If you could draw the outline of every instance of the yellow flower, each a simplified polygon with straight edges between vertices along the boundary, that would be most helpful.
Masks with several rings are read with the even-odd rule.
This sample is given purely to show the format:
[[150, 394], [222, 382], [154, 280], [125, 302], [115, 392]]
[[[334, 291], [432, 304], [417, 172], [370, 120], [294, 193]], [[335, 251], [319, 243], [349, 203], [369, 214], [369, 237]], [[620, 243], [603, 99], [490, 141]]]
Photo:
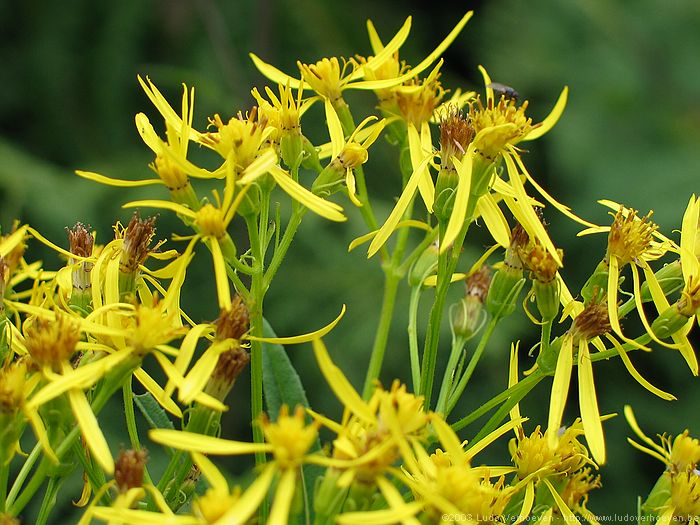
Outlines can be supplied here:
[[574, 318], [571, 329], [561, 337], [550, 400], [548, 427], [548, 437], [550, 446], [555, 447], [558, 441], [558, 434], [568, 393], [574, 357], [576, 356], [579, 387], [579, 404], [583, 428], [591, 453], [598, 464], [605, 464], [606, 457], [604, 436], [593, 377], [592, 363], [590, 357], [589, 343], [603, 345], [598, 336], [606, 334], [610, 329], [605, 304], [595, 299]]
[[631, 428], [644, 444], [637, 443], [628, 437], [628, 442], [637, 449], [659, 460], [672, 472], [679, 472], [695, 468], [700, 462], [700, 440], [690, 437], [688, 429], [672, 439], [665, 434], [660, 436], [660, 445], [644, 434], [638, 424], [631, 406], [626, 405], [624, 409], [625, 416]]
[[[152, 523], [154, 519], [160, 523], [168, 523], [176, 525], [194, 525], [199, 523], [190, 517], [175, 516], [167, 504], [163, 496], [156, 487], [148, 483], [143, 483], [145, 464], [148, 458], [145, 448], [137, 451], [133, 450], [122, 451], [117, 460], [113, 480], [105, 484], [96, 492], [95, 496], [77, 525], [89, 525], [95, 519], [116, 523]], [[147, 492], [158, 509], [158, 513], [139, 510], [135, 509], [145, 498]], [[110, 489], [116, 489], [117, 493], [109, 507], [96, 505]]]
[[601, 200], [600, 203], [616, 211], [612, 225], [608, 227], [590, 227], [579, 234], [608, 233], [608, 245], [605, 258], [596, 269], [585, 288], [596, 286], [606, 290], [609, 316], [612, 329], [617, 336], [625, 342], [639, 349], [649, 351], [647, 347], [625, 336], [620, 325], [618, 313], [618, 294], [621, 272], [627, 264], [631, 267], [635, 304], [641, 320], [647, 332], [654, 341], [663, 346], [674, 347], [660, 340], [651, 328], [642, 307], [641, 296], [641, 283], [638, 268], [642, 268], [655, 301], [662, 301], [658, 296], [661, 288], [648, 262], [662, 257], [669, 249], [675, 249], [674, 243], [657, 232], [657, 226], [650, 221], [651, 212], [645, 217], [639, 218], [636, 211], [608, 200]]
[[671, 306], [668, 301], [652, 272], [645, 267], [644, 269], [652, 296], [660, 315], [652, 325], [652, 333], [662, 339], [669, 335], [686, 361], [694, 376], [698, 374], [698, 364], [694, 349], [690, 343], [687, 336], [694, 319], [698, 320], [698, 309], [700, 305], [700, 263], [698, 259], [700, 255], [700, 239], [698, 235], [700, 231], [700, 200], [693, 195], [690, 199], [682, 220], [680, 250], [680, 262], [684, 283], [680, 298]]
[[[255, 65], [262, 74], [277, 84], [288, 85], [293, 89], [314, 89], [321, 99], [328, 100], [335, 106], [342, 97], [342, 92], [347, 89], [381, 90], [400, 85], [404, 82], [415, 77], [430, 66], [445, 50], [453, 41], [474, 13], [470, 11], [463, 16], [452, 31], [448, 35], [427, 57], [416, 66], [403, 73], [396, 66], [385, 69], [386, 65], [396, 61], [394, 55], [403, 44], [408, 36], [411, 24], [410, 16], [397, 33], [384, 47], [369, 21], [368, 25], [370, 38], [375, 56], [361, 61], [361, 68], [354, 59], [346, 61], [342, 68], [337, 58], [325, 58], [314, 64], [297, 63], [301, 73], [301, 80], [287, 75], [276, 68], [266, 63], [252, 53], [250, 55]], [[380, 72], [392, 72], [390, 78]]]
[[[525, 177], [545, 199], [564, 214], [588, 225], [551, 197], [535, 182], [527, 171], [514, 144], [540, 137], [554, 126], [564, 109], [568, 91], [565, 87], [551, 113], [539, 124], [534, 124], [523, 115], [526, 104], [516, 109], [513, 101], [495, 104], [490, 78], [484, 69], [480, 68], [486, 84], [487, 105], [472, 104], [468, 121], [472, 127], [468, 143], [461, 144], [457, 152], [449, 145], [441, 144], [440, 160], [441, 169], [454, 167], [456, 173], [451, 187], [454, 194], [450, 198], [453, 205], [439, 247], [444, 251], [452, 245], [466, 221], [470, 221], [481, 214], [488, 228], [499, 243], [506, 245], [507, 224], [497, 204], [497, 199], [502, 199], [533, 240], [537, 239], [561, 266], [559, 255], [533, 208], [533, 200], [527, 195], [521, 177]], [[368, 255], [371, 256], [379, 250], [394, 230], [419, 188], [428, 212], [433, 212], [434, 190], [429, 168], [434, 155], [429, 137], [429, 129], [419, 132], [410, 123], [407, 131], [413, 171], [395, 207], [370, 244]], [[496, 168], [502, 159], [505, 163], [508, 182], [497, 176]], [[452, 119], [447, 118], [442, 124], [452, 126]], [[443, 138], [451, 136], [443, 133]]]
[[321, 339], [313, 339], [313, 345], [317, 362], [328, 384], [345, 408], [345, 414], [341, 425], [317, 414], [313, 414], [316, 419], [336, 433], [337, 437], [334, 441], [333, 458], [339, 461], [332, 466], [344, 471], [337, 483], [341, 486], [348, 486], [355, 480], [365, 483], [376, 483], [399, 457], [408, 453], [412, 444], [425, 441], [428, 418], [423, 409], [423, 399], [407, 392], [405, 386], [395, 381], [389, 391], [377, 387], [369, 401], [364, 401], [337, 366], [332, 361]]
[[[221, 523], [226, 523], [224, 516], [236, 516], [240, 523], [245, 522], [255, 511], [265, 495], [271, 489], [276, 472], [278, 477], [272, 508], [267, 524], [285, 525], [288, 521], [291, 503], [297, 489], [297, 482], [300, 475], [300, 468], [303, 464], [322, 461], [323, 458], [308, 453], [317, 436], [318, 423], [306, 424], [304, 410], [299, 406], [294, 414], [290, 415], [286, 406], [283, 406], [275, 423], [264, 417], [261, 422], [267, 443], [246, 443], [179, 431], [158, 429], [150, 431], [149, 436], [155, 442], [183, 450], [216, 455], [235, 455], [268, 452], [275, 458], [266, 465], [246, 494], [251, 493], [255, 495], [247, 498], [242, 497], [220, 517]], [[195, 456], [196, 461], [201, 465], [201, 456]]]
[[[331, 163], [326, 169], [343, 175], [350, 200], [357, 206], [363, 206], [356, 195], [356, 186], [354, 174], [354, 170], [368, 161], [368, 149], [374, 143], [381, 133], [386, 123], [385, 118], [372, 126], [370, 132], [361, 143], [357, 137], [361, 134], [363, 129], [371, 128], [366, 125], [377, 117], [368, 117], [360, 123], [349, 137], [345, 139], [340, 121], [332, 107], [326, 102], [326, 120], [330, 132], [331, 144]], [[321, 174], [318, 181], [314, 185], [314, 192], [323, 192], [325, 183], [323, 174]], [[329, 181], [328, 185], [333, 185], [335, 181]]]
[[145, 92], [164, 118], [166, 127], [166, 141], [162, 140], [156, 133], [145, 114], [139, 112], [135, 118], [137, 129], [145, 143], [156, 155], [155, 162], [149, 166], [158, 177], [153, 179], [127, 180], [109, 177], [90, 171], [76, 170], [76, 174], [84, 178], [103, 184], [120, 187], [136, 187], [157, 184], [166, 185], [174, 201], [184, 203], [196, 210], [198, 201], [189, 179], [189, 175], [202, 178], [211, 178], [216, 175], [198, 167], [187, 159], [189, 141], [201, 142], [202, 135], [192, 128], [194, 109], [194, 89], [189, 90], [183, 83], [182, 109], [180, 117], [172, 108], [161, 93], [148, 77], [144, 81], [139, 75], [138, 79]]
[[700, 461], [700, 442], [696, 439], [690, 437], [687, 430], [672, 439], [665, 435], [660, 436], [660, 445], [644, 434], [637, 422], [631, 407], [627, 405], [624, 410], [625, 416], [632, 429], [644, 444], [637, 443], [628, 437], [628, 442], [637, 449], [659, 460], [666, 465], [666, 469], [658, 480], [647, 501], [641, 508], [649, 507], [649, 502], [654, 501], [654, 508], [646, 510], [657, 515], [662, 522], [667, 523], [680, 520], [692, 522], [700, 519], [700, 476], [697, 465]]

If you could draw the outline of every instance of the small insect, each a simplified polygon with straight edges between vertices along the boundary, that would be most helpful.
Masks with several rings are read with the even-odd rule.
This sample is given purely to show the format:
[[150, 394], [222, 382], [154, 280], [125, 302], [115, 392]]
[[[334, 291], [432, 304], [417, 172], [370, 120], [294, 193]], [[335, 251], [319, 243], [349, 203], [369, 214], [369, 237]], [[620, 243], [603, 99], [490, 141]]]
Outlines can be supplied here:
[[519, 94], [514, 88], [497, 82], [493, 82], [489, 84], [488, 83], [487, 87], [493, 89], [495, 94], [517, 102], [519, 98]]

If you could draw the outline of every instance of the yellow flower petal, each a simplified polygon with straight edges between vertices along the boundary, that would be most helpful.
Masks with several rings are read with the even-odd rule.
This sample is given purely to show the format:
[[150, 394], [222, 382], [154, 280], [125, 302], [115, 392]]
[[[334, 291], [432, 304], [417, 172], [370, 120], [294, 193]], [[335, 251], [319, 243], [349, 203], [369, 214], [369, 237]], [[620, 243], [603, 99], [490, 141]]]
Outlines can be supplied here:
[[25, 413], [34, 431], [35, 436], [42, 447], [44, 454], [55, 464], [59, 464], [58, 458], [52, 448], [50, 442], [46, 429], [41, 418], [36, 410], [26, 410]]
[[537, 126], [525, 136], [522, 140], [533, 140], [542, 136], [552, 129], [561, 116], [565, 108], [568, 96], [568, 87], [565, 86], [560, 95], [552, 110], [546, 118]]
[[333, 391], [344, 406], [363, 421], [370, 423], [374, 421], [373, 415], [369, 408], [338, 367], [332, 361], [324, 344], [320, 338], [313, 340], [313, 346], [317, 361], [322, 372], [328, 384]]
[[[268, 148], [243, 171], [238, 182], [239, 185], [245, 185], [249, 184], [262, 175], [269, 172], [271, 168], [277, 164], [278, 160], [276, 153], [270, 148]], [[233, 173], [233, 166], [232, 162], [227, 162], [227, 165]]]
[[[520, 179], [520, 175], [510, 154], [503, 156], [506, 163], [510, 183], [516, 194], [515, 208], [511, 208], [511, 210], [531, 238], [538, 239], [552, 256], [558, 265], [562, 266], [560, 256], [545, 229], [542, 223], [529, 203], [529, 198]], [[505, 199], [507, 203], [510, 201]]]
[[549, 414], [547, 432], [550, 448], [555, 449], [558, 441], [558, 435], [568, 394], [573, 364], [573, 341], [571, 335], [567, 333], [563, 337], [560, 351], [557, 360], [550, 398]]
[[254, 513], [266, 495], [271, 485], [275, 471], [275, 464], [270, 464], [259, 474], [255, 480], [227, 512], [218, 520], [212, 525], [242, 525], [246, 524]]
[[655, 442], [644, 433], [639, 426], [631, 406], [626, 404], [624, 407], [624, 415], [628, 423], [637, 436], [650, 446], [656, 451], [655, 457], [659, 458], [662, 462], [666, 461], [663, 456], [666, 452], [666, 450]]
[[154, 185], [163, 184], [163, 180], [159, 179], [127, 180], [112, 178], [94, 172], [79, 170], [75, 170], [76, 174], [81, 177], [102, 184], [119, 187], [139, 187], [149, 185]]
[[327, 325], [313, 332], [302, 334], [297, 336], [269, 338], [252, 336], [245, 337], [250, 340], [260, 341], [275, 344], [298, 344], [313, 341], [322, 337], [329, 333], [338, 323], [344, 315], [347, 307], [343, 305], [339, 314], [336, 318]]
[[190, 209], [180, 204], [169, 201], [155, 200], [139, 200], [128, 202], [122, 205], [122, 208], [147, 207], [152, 207], [162, 209], [167, 209], [192, 219], [196, 219], [196, 213]]
[[[411, 227], [423, 230], [429, 233], [432, 229], [429, 225], [421, 221], [410, 219], [409, 220], [401, 221], [396, 225], [396, 229], [407, 227]], [[379, 230], [375, 230], [354, 239], [348, 246], [348, 252], [352, 251], [355, 248], [369, 241], [375, 237]]]
[[39, 232], [35, 229], [29, 226], [23, 226], [15, 232], [8, 236], [8, 237], [0, 248], [0, 256], [5, 256], [23, 239], [25, 234], [28, 232], [39, 241], [56, 251], [70, 258], [81, 261], [89, 260], [89, 258], [78, 256], [53, 243]]
[[491, 88], [492, 81], [486, 70], [483, 66], [479, 65], [478, 68], [483, 78], [485, 86], [486, 98], [487, 102], [487, 106], [491, 107], [494, 103], [494, 92], [492, 86]]
[[[509, 366], [509, 374], [508, 387], [509, 389], [517, 384], [519, 379], [518, 360], [518, 350], [519, 342], [515, 344], [511, 344]], [[521, 419], [521, 417], [518, 403], [516, 403], [510, 412], [510, 416], [511, 420]], [[517, 431], [516, 436], [517, 438]]]
[[193, 516], [173, 515], [166, 515], [160, 512], [153, 512], [141, 510], [121, 508], [101, 507], [93, 507], [92, 516], [96, 519], [110, 523], [137, 523], [140, 525], [201, 525], [201, 520]]
[[249, 53], [249, 56], [252, 60], [255, 66], [260, 72], [264, 76], [275, 83], [288, 86], [292, 89], [297, 89], [301, 86], [305, 89], [311, 89], [308, 85], [297, 79], [290, 76], [271, 65], [265, 62], [253, 53]]
[[349, 82], [358, 79], [364, 76], [363, 69], [369, 69], [374, 70], [378, 68], [395, 54], [403, 44], [407, 38], [410, 32], [412, 18], [409, 16], [394, 37], [388, 42], [386, 46], [383, 46], [371, 22], [368, 19], [367, 26], [370, 39], [370, 43], [375, 54], [369, 58], [363, 68], [358, 68], [349, 78]]
[[58, 379], [51, 381], [34, 395], [25, 406], [29, 409], [35, 409], [71, 389], [80, 389], [85, 390], [92, 386], [104, 376], [105, 371], [114, 367], [128, 356], [129, 352], [117, 352], [101, 358], [97, 361], [89, 363], [69, 372], [64, 374]]
[[68, 395], [72, 410], [83, 435], [85, 441], [91, 451], [92, 455], [106, 473], [111, 475], [114, 471], [114, 461], [108, 445], [90, 405], [82, 391], [73, 389], [68, 391]]
[[684, 279], [687, 283], [691, 276], [698, 277], [700, 274], [700, 263], [696, 254], [696, 242], [698, 226], [700, 219], [700, 200], [693, 195], [690, 200], [682, 220], [681, 239], [680, 245], [681, 251], [680, 255], [681, 261], [681, 265]]
[[333, 106], [330, 100], [326, 99], [324, 102], [324, 106], [327, 126], [329, 131], [331, 146], [331, 157], [334, 159], [341, 153], [345, 144], [345, 139], [341, 123]]
[[514, 523], [514, 525], [517, 525], [524, 522], [530, 515], [534, 501], [535, 494], [533, 481], [527, 483], [524, 496], [522, 505], [517, 519]]
[[218, 303], [221, 309], [229, 310], [231, 307], [231, 295], [230, 288], [226, 271], [226, 264], [218, 239], [211, 238], [209, 244], [211, 251], [214, 268], [215, 279], [217, 291]]
[[268, 525], [287, 525], [289, 521], [289, 513], [295, 490], [295, 482], [297, 474], [295, 470], [289, 469], [284, 471], [279, 481], [275, 492], [274, 501], [267, 521]]
[[507, 248], [510, 243], [510, 228], [505, 217], [497, 204], [495, 199], [492, 194], [487, 193], [478, 199], [476, 210], [477, 214], [482, 217], [487, 228], [496, 242], [502, 247]]
[[468, 11], [457, 23], [457, 24], [437, 47], [415, 67], [410, 70], [412, 77], [414, 77], [426, 69], [442, 55], [448, 47], [452, 44], [474, 13], [474, 11]]
[[141, 368], [140, 368], [134, 371], [134, 376], [153, 396], [164, 409], [178, 418], [182, 419], [182, 412], [170, 397], [166, 396], [161, 386]]
[[467, 462], [463, 450], [461, 441], [452, 429], [442, 418], [438, 413], [431, 414], [430, 420], [437, 436], [444, 450], [448, 454], [453, 465], [460, 466], [461, 463], [466, 468]]
[[343, 209], [339, 205], [325, 200], [311, 192], [296, 182], [283, 170], [278, 166], [274, 166], [269, 171], [275, 180], [284, 191], [294, 199], [319, 215], [333, 221], [342, 222], [348, 219], [342, 213]]
[[227, 493], [229, 492], [228, 484], [225, 477], [214, 464], [211, 460], [208, 459], [205, 455], [198, 452], [191, 452], [193, 460], [197, 465], [209, 484], [216, 492]]
[[593, 371], [587, 342], [584, 340], [579, 341], [578, 358], [579, 402], [582, 422], [588, 446], [594, 458], [599, 465], [604, 464], [606, 459], [605, 443], [598, 405], [593, 376]]
[[[426, 156], [432, 157], [432, 144], [424, 150], [423, 138], [419, 134], [413, 123], [409, 123], [407, 129], [410, 157], [413, 169], [419, 171], [418, 189], [428, 212], [432, 214], [433, 208], [435, 188], [427, 164], [423, 162]], [[426, 121], [425, 126], [427, 129], [428, 137], [431, 135]], [[423, 126], [420, 132], [423, 133]]]
[[182, 403], [187, 405], [191, 403], [197, 394], [202, 391], [211, 378], [211, 375], [217, 364], [219, 356], [230, 348], [231, 344], [227, 339], [222, 341], [217, 341], [208, 348], [197, 361], [185, 378], [182, 384], [180, 385], [178, 398]]
[[406, 520], [413, 517], [422, 510], [424, 504], [416, 502], [411, 502], [398, 509], [387, 509], [368, 512], [348, 512], [336, 517], [336, 523], [340, 525], [392, 525]]
[[426, 57], [416, 66], [408, 71], [407, 73], [396, 78], [382, 81], [354, 83], [348, 86], [357, 89], [384, 89], [402, 84], [405, 81], [415, 77], [430, 66], [434, 62], [438, 59], [455, 39], [472, 16], [474, 11], [469, 11], [464, 15], [453, 29], [441, 43]]
[[568, 507], [557, 491], [548, 479], [546, 478], [542, 480], [548, 489], [554, 500], [565, 523], [573, 523], [578, 521], [575, 515]]
[[[167, 125], [175, 129], [179, 130], [183, 129], [183, 123], [182, 119], [174, 110], [148, 76], [145, 83], [139, 74], [137, 78], [147, 96], [158, 110], [165, 120]], [[190, 128], [186, 127], [191, 135], [183, 135], [182, 139], [186, 142], [187, 140], [200, 141], [201, 134]], [[190, 111], [186, 112], [183, 106], [183, 113], [187, 117], [191, 124], [192, 115], [191, 108], [192, 103], [190, 103]], [[184, 92], [183, 97], [183, 105], [184, 105], [187, 99], [187, 90], [183, 83]]]
[[636, 370], [624, 349], [619, 344], [613, 337], [608, 337], [620, 356], [629, 374], [642, 386], [650, 392], [665, 400], [674, 400], [678, 399], [674, 395], [657, 388], [648, 381]]
[[272, 445], [265, 443], [249, 443], [223, 439], [190, 432], [167, 429], [152, 429], [149, 433], [150, 439], [157, 443], [175, 448], [192, 452], [199, 452], [204, 454], [225, 455], [230, 455], [253, 454], [259, 452], [269, 452], [273, 449]]
[[468, 458], [471, 459], [494, 442], [501, 436], [518, 427], [523, 426], [521, 425], [529, 419], [527, 418], [519, 418], [521, 419], [516, 419], [502, 425], [482, 438], [476, 443], [471, 443], [468, 451]]
[[472, 163], [472, 156], [469, 149], [467, 153], [461, 161], [453, 157], [452, 160], [456, 168], [458, 179], [458, 184], [454, 201], [454, 206], [443, 237], [440, 241], [440, 251], [441, 253], [451, 246], [459, 234], [466, 220], [472, 219], [466, 216], [467, 208], [470, 198]]
[[[525, 176], [527, 180], [537, 191], [543, 198], [564, 215], [581, 224], [593, 228], [600, 228], [594, 224], [579, 217], [572, 212], [571, 212], [570, 208], [562, 204], [555, 199], [541, 186], [537, 182], [530, 174], [520, 157], [513, 146], [509, 146], [509, 150], [520, 170]], [[585, 233], [582, 232], [577, 235], [582, 235]]]

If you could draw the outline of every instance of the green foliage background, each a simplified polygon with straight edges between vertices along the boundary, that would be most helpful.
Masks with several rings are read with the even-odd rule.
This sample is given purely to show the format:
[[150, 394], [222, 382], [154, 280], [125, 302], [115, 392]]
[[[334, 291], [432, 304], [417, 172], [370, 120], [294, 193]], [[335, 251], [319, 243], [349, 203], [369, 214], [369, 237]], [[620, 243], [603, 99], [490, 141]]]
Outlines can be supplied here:
[[[310, 63], [324, 56], [370, 53], [363, 22], [370, 17], [382, 35], [392, 35], [407, 15], [413, 15], [413, 31], [400, 56], [414, 64], [439, 42], [467, 8], [477, 13], [447, 54], [443, 80], [447, 87], [481, 88], [476, 65], [484, 64], [495, 80], [515, 87], [529, 101], [534, 120], [545, 116], [565, 83], [572, 92], [563, 118], [552, 132], [532, 145], [526, 161], [534, 175], [563, 202], [593, 222], [606, 223], [606, 211], [594, 201], [606, 197], [646, 211], [653, 207], [657, 221], [667, 233], [678, 226], [690, 193], [699, 191], [700, 151], [700, 3], [693, 0], [560, 2], [553, 0], [466, 2], [458, 9], [437, 3], [359, 0], [333, 4], [320, 0], [283, 1], [125, 0], [118, 2], [68, 1], [0, 2], [0, 224], [7, 229], [15, 217], [28, 222], [59, 243], [66, 237], [63, 229], [79, 220], [91, 224], [105, 241], [114, 219], [129, 219], [119, 204], [145, 192], [110, 189], [77, 178], [71, 172], [78, 167], [124, 178], [146, 178], [152, 157], [133, 129], [135, 112], [155, 113], [136, 81], [136, 74], [147, 75], [177, 104], [182, 82], [196, 86], [196, 126], [204, 128], [206, 116], [218, 112], [226, 118], [253, 105], [249, 88], [265, 84], [247, 57], [248, 50], [292, 73], [297, 58]], [[361, 250], [346, 254], [348, 242], [363, 232], [358, 214], [350, 224], [330, 224], [309, 215], [268, 298], [266, 316], [281, 336], [312, 329], [334, 317], [343, 302], [348, 304], [347, 316], [326, 342], [338, 363], [357, 386], [363, 380], [380, 303], [381, 272], [375, 260], [367, 261]], [[648, 356], [633, 356], [639, 370], [680, 399], [671, 405], [655, 398], [636, 384], [617, 360], [595, 367], [601, 411], [621, 413], [624, 403], [632, 403], [646, 431], [676, 433], [687, 427], [698, 437], [698, 386], [679, 357], [661, 349]], [[606, 423], [610, 460], [601, 470], [605, 488], [592, 496], [588, 506], [596, 513], [636, 512], [636, 497], [648, 492], [663, 466], [632, 450], [624, 439], [631, 433], [621, 416]], [[524, 319], [511, 319], [493, 340], [457, 415], [467, 412], [505, 385], [509, 342], [519, 338], [527, 351], [536, 332]], [[576, 290], [603, 254], [604, 238], [574, 238], [577, 227], [550, 213], [553, 239], [566, 249], [564, 275]], [[380, 144], [371, 154], [367, 177], [379, 217], [386, 217], [398, 190], [395, 150]], [[216, 314], [209, 256], [203, 250], [196, 258], [185, 299], [195, 319], [212, 319]], [[308, 345], [287, 349], [301, 372], [312, 406], [335, 415], [339, 410], [317, 370]], [[383, 377], [408, 379], [404, 322], [408, 294], [401, 294]], [[246, 439], [249, 419], [245, 381], [236, 386], [225, 434]], [[523, 413], [545, 423], [549, 387], [542, 386], [523, 404]], [[372, 109], [371, 96], [351, 96], [358, 119]], [[160, 231], [184, 233], [182, 226], [165, 212], [159, 220]], [[477, 460], [507, 464], [507, 451], [504, 445]], [[59, 262], [32, 242], [33, 253], [43, 253], [49, 268]], [[323, 129], [304, 129], [315, 141], [326, 141]], [[487, 239], [476, 235], [474, 256]], [[231, 472], [240, 472], [241, 464], [232, 462]], [[465, 438], [478, 430], [467, 427]]]

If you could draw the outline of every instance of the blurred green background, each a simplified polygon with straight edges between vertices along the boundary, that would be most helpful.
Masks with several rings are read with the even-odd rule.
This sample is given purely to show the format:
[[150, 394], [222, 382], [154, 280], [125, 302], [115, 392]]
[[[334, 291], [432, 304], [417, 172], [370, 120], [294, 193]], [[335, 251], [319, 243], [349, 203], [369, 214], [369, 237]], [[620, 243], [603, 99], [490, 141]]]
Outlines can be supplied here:
[[[358, 0], [333, 4], [324, 0], [276, 1], [153, 0], [30, 2], [0, 2], [0, 65], [0, 225], [7, 229], [15, 217], [29, 222], [55, 241], [65, 243], [64, 229], [78, 220], [92, 224], [102, 241], [110, 237], [110, 224], [131, 214], [119, 206], [135, 196], [161, 195], [158, 190], [124, 191], [102, 187], [74, 176], [73, 169], [87, 169], [123, 178], [148, 178], [152, 156], [134, 131], [134, 113], [156, 114], [136, 81], [136, 74], [149, 75], [174, 105], [179, 105], [181, 82], [196, 86], [195, 127], [204, 128], [207, 116], [217, 112], [226, 118], [253, 105], [250, 87], [266, 85], [247, 57], [250, 50], [287, 72], [294, 72], [297, 58], [310, 63], [324, 56], [369, 55], [364, 20], [371, 18], [384, 38], [393, 35], [408, 14], [414, 16], [411, 37], [401, 50], [401, 58], [415, 64], [439, 42], [468, 8], [477, 13], [447, 53], [442, 83], [448, 88], [481, 89], [477, 64], [486, 66], [494, 80], [515, 87], [529, 103], [535, 122], [547, 114], [563, 85], [571, 87], [569, 103], [561, 121], [545, 138], [529, 145], [525, 163], [547, 189], [579, 214], [601, 224], [609, 220], [596, 199], [609, 198], [649, 211], [667, 234], [679, 227], [682, 213], [700, 173], [700, 3], [694, 0], [560, 2], [553, 0], [466, 2], [459, 8], [438, 3]], [[266, 302], [266, 315], [279, 334], [287, 335], [316, 328], [336, 315], [342, 303], [349, 304], [346, 318], [326, 341], [335, 359], [358, 388], [363, 380], [380, 303], [381, 272], [375, 260], [367, 261], [361, 251], [346, 254], [348, 241], [365, 231], [351, 205], [343, 203], [355, 219], [339, 226], [308, 216]], [[634, 382], [617, 360], [595, 367], [601, 411], [621, 413], [624, 403], [632, 403], [644, 430], [676, 433], [687, 427], [698, 436], [698, 387], [679, 356], [660, 348], [651, 355], [634, 356], [635, 365], [661, 388], [672, 390], [680, 399], [671, 405], [655, 398]], [[630, 432], [622, 416], [606, 422], [610, 461], [601, 469], [604, 489], [592, 495], [588, 507], [597, 513], [636, 512], [636, 497], [647, 493], [663, 466], [633, 450], [625, 441]], [[533, 328], [516, 315], [496, 334], [456, 415], [467, 413], [505, 386], [509, 341], [522, 338], [523, 357], [533, 342]], [[602, 237], [575, 238], [578, 227], [550, 213], [552, 237], [566, 250], [564, 276], [577, 290], [600, 258], [606, 242]], [[396, 195], [396, 152], [385, 143], [376, 147], [365, 172], [379, 217], [386, 217]], [[184, 299], [196, 320], [216, 317], [209, 255], [200, 248]], [[314, 407], [336, 416], [340, 410], [316, 368], [308, 345], [289, 349]], [[405, 328], [406, 290], [402, 290], [382, 379], [408, 378]], [[249, 431], [248, 386], [243, 380], [234, 390], [235, 402], [226, 417], [225, 435], [245, 439]], [[524, 404], [522, 412], [545, 424], [549, 387], [543, 383]], [[478, 457], [476, 462], [509, 463], [505, 443]], [[358, 121], [373, 108], [372, 94], [352, 95]], [[160, 214], [160, 234], [187, 233], [169, 213]], [[53, 267], [59, 261], [32, 242], [31, 249]], [[488, 240], [477, 235], [467, 259]], [[308, 130], [309, 135], [321, 141], [322, 130]], [[462, 436], [470, 438], [479, 429], [468, 427]], [[229, 462], [232, 472], [241, 471], [241, 462]], [[78, 496], [64, 491], [64, 503]]]

